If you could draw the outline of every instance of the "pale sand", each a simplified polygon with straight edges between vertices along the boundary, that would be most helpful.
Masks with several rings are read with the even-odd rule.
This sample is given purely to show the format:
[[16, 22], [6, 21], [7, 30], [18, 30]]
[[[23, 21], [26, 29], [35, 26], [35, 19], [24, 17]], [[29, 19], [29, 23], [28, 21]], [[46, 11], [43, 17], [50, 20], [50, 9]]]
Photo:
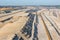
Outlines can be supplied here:
[[4, 39], [2, 40], [4, 40], [8, 38], [8, 36], [11, 37], [8, 35], [12, 35], [11, 36], [21, 30], [26, 23], [26, 22], [28, 19], [28, 17], [22, 17], [20, 18], [19, 19], [19, 20], [13, 23], [9, 23], [5, 25], [5, 26], [0, 29], [0, 40]]

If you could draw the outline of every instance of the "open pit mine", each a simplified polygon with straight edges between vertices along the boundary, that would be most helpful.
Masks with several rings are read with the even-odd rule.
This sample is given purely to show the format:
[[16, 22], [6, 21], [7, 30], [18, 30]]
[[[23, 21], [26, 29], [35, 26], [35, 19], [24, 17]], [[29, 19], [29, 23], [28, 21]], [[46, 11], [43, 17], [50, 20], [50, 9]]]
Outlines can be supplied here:
[[51, 8], [37, 7], [39, 8], [35, 7], [28, 7], [26, 8], [21, 8], [23, 9], [19, 8], [21, 9], [17, 8], [0, 8], [0, 40], [60, 40], [60, 9], [56, 8]]

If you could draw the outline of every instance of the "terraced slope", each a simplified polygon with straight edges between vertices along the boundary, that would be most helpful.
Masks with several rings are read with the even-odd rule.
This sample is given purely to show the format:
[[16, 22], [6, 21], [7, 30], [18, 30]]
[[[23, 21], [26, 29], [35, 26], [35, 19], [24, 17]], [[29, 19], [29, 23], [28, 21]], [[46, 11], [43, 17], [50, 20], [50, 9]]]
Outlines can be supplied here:
[[37, 11], [34, 11], [30, 12], [30, 10], [27, 14], [25, 11], [16, 11], [10, 14], [8, 14], [0, 15], [0, 40], [60, 40], [60, 13], [59, 8], [57, 12], [56, 10], [58, 9], [51, 9], [47, 10], [49, 9], [44, 9], [38, 10], [34, 9]]

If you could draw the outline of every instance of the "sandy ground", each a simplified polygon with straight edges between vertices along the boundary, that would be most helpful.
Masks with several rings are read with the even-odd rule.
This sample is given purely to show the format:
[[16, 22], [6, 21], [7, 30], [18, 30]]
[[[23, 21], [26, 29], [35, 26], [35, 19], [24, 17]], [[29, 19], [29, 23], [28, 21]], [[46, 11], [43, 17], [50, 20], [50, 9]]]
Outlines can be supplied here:
[[[59, 40], [60, 39], [60, 35], [59, 34], [60, 34], [60, 12], [59, 9], [49, 9], [49, 10], [48, 9], [41, 9], [41, 10], [37, 11], [37, 14], [36, 14], [36, 12], [33, 13], [32, 14], [35, 14], [35, 18], [32, 26], [34, 26], [32, 27], [32, 37], [30, 38], [32, 40], [36, 36], [39, 40], [50, 40], [52, 38], [53, 40]], [[0, 16], [4, 16], [4, 17], [0, 17], [0, 40], [12, 40], [12, 38], [15, 36], [15, 34], [18, 34], [19, 36], [22, 36], [24, 38], [24, 35], [22, 35], [21, 33], [19, 34], [18, 33], [19, 33], [26, 23], [28, 21], [29, 18], [29, 16], [26, 15], [29, 15], [29, 13], [25, 13], [25, 12], [19, 12], [19, 10], [18, 11], [16, 11], [17, 13], [14, 12], [11, 15], [8, 15], [8, 14], [0, 14]], [[5, 21], [5, 22], [1, 22], [1, 21], [5, 20], [11, 17], [12, 17], [11, 20]], [[38, 15], [38, 17], [37, 17], [38, 19], [36, 20], [36, 15]], [[55, 12], [56, 15], [53, 14]], [[38, 21], [38, 25], [36, 21]], [[7, 15], [7, 16], [4, 16], [4, 15]], [[34, 29], [36, 29], [35, 31]], [[28, 40], [28, 37], [27, 40]], [[44, 15], [46, 15], [44, 16]], [[56, 16], [57, 15], [57, 17]], [[56, 30], [58, 30], [56, 31]], [[57, 32], [57, 31], [59, 31]], [[51, 33], [49, 34], [49, 33]], [[35, 34], [37, 34], [35, 35]], [[27, 10], [27, 9], [26, 10]], [[14, 14], [15, 13], [15, 14]], [[50, 21], [49, 20], [50, 20]], [[37, 24], [37, 25], [36, 24]], [[55, 27], [55, 28], [54, 28]], [[36, 33], [35, 32], [36, 32]], [[59, 33], [58, 33], [59, 32]], [[36, 39], [37, 40], [37, 39]]]
[[[6, 39], [9, 35], [14, 34], [23, 28], [24, 25], [28, 19], [29, 18], [23, 17], [22, 17], [18, 19], [19, 20], [13, 23], [9, 23], [3, 26], [0, 30], [0, 40], [6, 40]], [[23, 20], [23, 18], [24, 18], [24, 19]]]

